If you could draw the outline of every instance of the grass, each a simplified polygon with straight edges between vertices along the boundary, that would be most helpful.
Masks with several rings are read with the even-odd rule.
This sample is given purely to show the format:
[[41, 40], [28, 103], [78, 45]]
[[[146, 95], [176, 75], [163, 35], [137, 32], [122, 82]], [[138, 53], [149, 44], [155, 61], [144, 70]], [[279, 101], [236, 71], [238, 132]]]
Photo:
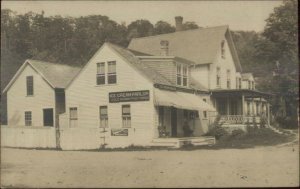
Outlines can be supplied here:
[[252, 148], [258, 146], [271, 146], [280, 144], [292, 141], [295, 137], [291, 135], [285, 135], [279, 134], [268, 128], [264, 128], [258, 129], [252, 128], [246, 133], [242, 133], [238, 135], [235, 136], [229, 135], [222, 136], [219, 140], [217, 140], [215, 145], [211, 146], [194, 146], [190, 145], [181, 147], [184, 150], [205, 149], [235, 149]]

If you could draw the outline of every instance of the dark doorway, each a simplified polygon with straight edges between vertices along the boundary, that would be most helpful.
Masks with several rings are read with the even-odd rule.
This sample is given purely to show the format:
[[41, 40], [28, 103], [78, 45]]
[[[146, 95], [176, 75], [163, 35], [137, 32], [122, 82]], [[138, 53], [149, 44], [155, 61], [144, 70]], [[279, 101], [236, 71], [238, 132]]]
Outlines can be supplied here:
[[44, 126], [53, 126], [53, 110], [52, 108], [50, 109], [43, 109], [43, 114]]
[[171, 109], [171, 137], [177, 137], [177, 109], [173, 107]]

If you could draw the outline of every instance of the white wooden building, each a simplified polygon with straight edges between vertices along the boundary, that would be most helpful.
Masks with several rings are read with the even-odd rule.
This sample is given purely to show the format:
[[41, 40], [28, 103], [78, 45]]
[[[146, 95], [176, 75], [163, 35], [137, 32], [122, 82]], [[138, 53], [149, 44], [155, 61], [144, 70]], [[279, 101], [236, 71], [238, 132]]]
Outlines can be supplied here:
[[[222, 116], [221, 118], [228, 126], [237, 127], [246, 126], [246, 122], [255, 122], [263, 117], [269, 117], [269, 106], [266, 99], [269, 95], [255, 90], [255, 82], [251, 73], [243, 73], [228, 26], [210, 27], [133, 39], [127, 48], [122, 48], [107, 41], [82, 68], [31, 60], [26, 61], [6, 88], [8, 99], [8, 125], [5, 129], [5, 144], [12, 146], [20, 146], [24, 145], [17, 142], [19, 137], [24, 138], [34, 136], [30, 134], [25, 136], [20, 134], [25, 130], [29, 133], [36, 133], [33, 138], [41, 138], [36, 129], [41, 128], [51, 128], [48, 144], [42, 139], [26, 143], [26, 147], [58, 147], [64, 149], [97, 149], [103, 147], [123, 147], [131, 145], [152, 146], [179, 146], [186, 142], [197, 145], [213, 143], [215, 138], [203, 136], [218, 114]], [[181, 28], [181, 22], [177, 21], [177, 29]]]

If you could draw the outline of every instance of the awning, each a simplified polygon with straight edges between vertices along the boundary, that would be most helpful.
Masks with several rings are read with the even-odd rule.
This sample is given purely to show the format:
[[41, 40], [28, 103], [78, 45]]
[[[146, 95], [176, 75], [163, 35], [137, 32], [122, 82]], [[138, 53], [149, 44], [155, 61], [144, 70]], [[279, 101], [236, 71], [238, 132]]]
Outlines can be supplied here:
[[181, 109], [191, 110], [212, 111], [216, 111], [214, 107], [211, 105], [203, 101], [202, 98], [194, 94], [186, 93], [182, 92], [170, 91], [155, 89], [154, 92], [154, 102], [156, 106], [164, 106], [175, 107]]

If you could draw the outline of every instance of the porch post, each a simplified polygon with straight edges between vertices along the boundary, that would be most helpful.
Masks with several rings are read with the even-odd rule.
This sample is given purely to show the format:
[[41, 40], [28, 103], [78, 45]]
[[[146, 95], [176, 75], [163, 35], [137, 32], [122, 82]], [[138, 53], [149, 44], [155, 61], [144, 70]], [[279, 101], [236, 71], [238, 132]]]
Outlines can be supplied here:
[[266, 105], [267, 105], [267, 118], [268, 126], [270, 126], [270, 107], [268, 101]]
[[230, 105], [229, 101], [229, 97], [227, 97], [227, 108], [226, 112], [227, 110], [227, 115], [229, 115], [230, 114], [229, 103]]
[[243, 94], [242, 93], [241, 106], [241, 111], [242, 119], [242, 123], [244, 123], [244, 118], [245, 112], [244, 108], [245, 98]]

